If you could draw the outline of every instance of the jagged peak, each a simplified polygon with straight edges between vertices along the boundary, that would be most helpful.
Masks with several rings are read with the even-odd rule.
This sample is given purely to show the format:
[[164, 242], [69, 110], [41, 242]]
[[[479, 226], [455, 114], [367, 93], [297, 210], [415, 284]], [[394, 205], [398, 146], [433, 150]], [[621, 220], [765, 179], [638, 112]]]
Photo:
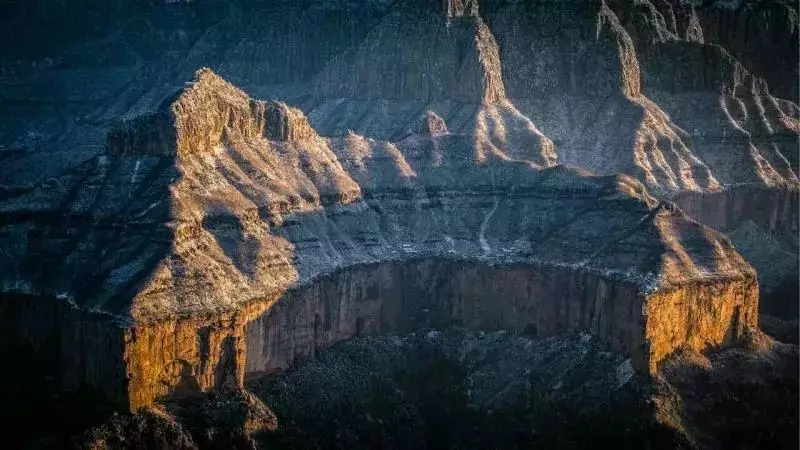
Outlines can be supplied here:
[[[195, 71], [193, 78], [181, 92], [179, 98], [186, 98], [192, 95], [197, 95], [202, 94], [207, 90], [213, 90], [215, 94], [220, 95], [229, 96], [233, 99], [240, 101], [245, 101], [249, 100], [248, 95], [243, 91], [227, 81], [208, 67], [201, 67]], [[174, 101], [173, 105], [179, 103]]]
[[317, 135], [302, 112], [282, 102], [253, 100], [245, 93], [208, 68], [201, 68], [195, 72], [193, 79], [183, 88], [166, 99], [156, 112], [121, 123], [108, 134], [107, 151], [113, 154], [142, 154], [162, 156], [186, 155], [210, 150], [225, 140], [248, 140], [263, 138], [272, 141], [293, 141], [307, 139]]
[[688, 15], [688, 23], [686, 29], [684, 38], [689, 41], [700, 43], [704, 43], [703, 31], [698, 17], [696, 11], [692, 6]]

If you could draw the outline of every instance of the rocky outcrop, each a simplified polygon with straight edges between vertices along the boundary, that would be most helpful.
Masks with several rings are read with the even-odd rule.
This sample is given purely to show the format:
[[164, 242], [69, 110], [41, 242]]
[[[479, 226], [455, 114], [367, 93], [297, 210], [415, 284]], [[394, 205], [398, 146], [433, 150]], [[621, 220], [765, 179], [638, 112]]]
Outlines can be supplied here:
[[796, 400], [798, 364], [798, 346], [776, 342], [760, 333], [751, 337], [748, 346], [728, 349], [703, 355], [686, 352], [678, 353], [663, 363], [661, 375], [655, 381], [653, 400], [658, 420], [687, 437], [693, 448], [714, 448], [776, 446], [792, 446], [797, 425], [795, 412], [799, 406]]
[[148, 449], [193, 450], [198, 448], [191, 436], [176, 420], [160, 408], [155, 407], [141, 410], [135, 415], [131, 416], [115, 414], [107, 422], [86, 431], [75, 447], [88, 450], [102, 450], [110, 448], [129, 449]]
[[224, 389], [215, 392], [165, 399], [163, 403], [142, 409], [131, 415], [114, 413], [107, 421], [84, 432], [77, 441], [75, 447], [88, 450], [113, 448], [134, 450], [147, 449], [195, 449], [227, 447], [232, 448], [257, 448], [255, 438], [261, 434], [275, 430], [277, 426], [275, 415], [256, 397], [248, 392], [238, 389]]
[[[746, 278], [733, 282], [717, 282], [713, 281], [678, 287], [658, 293], [646, 299], [644, 314], [648, 317], [645, 333], [652, 373], [657, 370], [657, 364], [678, 349], [698, 353], [727, 344], [740, 343], [756, 328], [751, 325], [757, 322], [758, 312], [758, 305], [746, 300], [758, 296], [758, 287], [757, 280], [753, 278]], [[725, 317], [724, 327], [713, 317]]]
[[[137, 154], [172, 157], [207, 152], [226, 141], [249, 140], [259, 137], [280, 142], [304, 140], [314, 138], [316, 134], [300, 111], [280, 102], [264, 102], [252, 101], [241, 91], [220, 78], [208, 69], [199, 69], [190, 85], [180, 92], [174, 102], [168, 102], [155, 114], [131, 120], [114, 129], [109, 136], [107, 147], [109, 154], [122, 155]], [[159, 144], [168, 147], [158, 149]]]
[[412, 129], [412, 133], [422, 134], [430, 136], [437, 136], [443, 134], [447, 134], [449, 131], [446, 124], [443, 119], [431, 111], [427, 111], [416, 126]]

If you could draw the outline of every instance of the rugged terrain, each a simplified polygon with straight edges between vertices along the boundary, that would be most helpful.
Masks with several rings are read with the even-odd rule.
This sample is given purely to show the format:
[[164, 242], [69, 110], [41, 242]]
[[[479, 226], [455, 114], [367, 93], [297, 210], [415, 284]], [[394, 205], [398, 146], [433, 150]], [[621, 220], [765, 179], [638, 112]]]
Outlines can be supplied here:
[[[697, 350], [735, 342], [757, 323], [758, 290], [755, 272], [726, 237], [692, 220], [671, 203], [654, 199], [640, 182], [626, 175], [599, 177], [565, 166], [543, 168], [533, 160], [513, 158], [478, 136], [445, 132], [413, 134], [394, 144], [351, 135], [340, 138], [320, 138], [300, 112], [281, 103], [254, 101], [207, 69], [201, 69], [189, 85], [152, 114], [127, 121], [109, 133], [107, 152], [1, 205], [10, 222], [5, 237], [6, 320], [33, 346], [44, 345], [50, 333], [38, 328], [45, 315], [39, 309], [53, 303], [63, 309], [51, 319], [68, 334], [55, 344], [71, 366], [64, 382], [100, 385], [117, 380], [123, 364], [130, 407], [137, 408], [188, 383], [202, 389], [241, 381], [246, 373], [270, 372], [312, 355], [317, 348], [363, 333], [400, 331], [424, 324], [457, 323], [480, 329], [531, 328], [543, 336], [589, 328], [613, 348], [630, 354], [638, 371], [653, 372], [662, 358], [681, 345]], [[87, 351], [87, 345], [109, 345], [103, 334], [110, 333], [125, 351], [108, 355], [105, 348]], [[420, 117], [423, 132], [437, 118]]]
[[[182, 1], [130, 3], [6, 2], [4, 30], [53, 29], [52, 38], [36, 37], [13, 49], [4, 39], [0, 85], [0, 307], [5, 353], [30, 353], [36, 361], [10, 377], [50, 377], [48, 384], [92, 393], [114, 406], [134, 410], [172, 399], [171, 409], [107, 425], [120, 432], [162, 422], [164, 433], [185, 433], [163, 422], [164, 416], [206, 425], [218, 419], [188, 417], [175, 400], [221, 389], [231, 393], [266, 375], [294, 367], [332, 344], [363, 335], [408, 334], [423, 328], [523, 332], [538, 340], [585, 330], [645, 380], [662, 376], [660, 365], [687, 351], [689, 355], [752, 343], [760, 321], [773, 336], [790, 341], [797, 325], [798, 138], [796, 7], [782, 2], [585, 1], [433, 0], [338, 2]], [[669, 425], [691, 443], [697, 436], [676, 422]], [[92, 24], [80, 31], [68, 19]], [[100, 13], [79, 14], [94, 5]]]
[[[46, 7], [9, 3], [5, 31], [30, 33], [47, 24], [65, 36], [61, 39], [3, 39], [4, 53], [0, 145], [4, 145], [1, 183], [9, 196], [103, 153], [105, 137], [114, 122], [152, 112], [205, 65], [256, 98], [278, 98], [300, 108], [321, 136], [346, 136], [350, 130], [363, 137], [394, 142], [404, 138], [428, 109], [443, 119], [451, 132], [476, 133], [509, 156], [545, 163], [571, 163], [601, 175], [627, 173], [641, 179], [655, 195], [672, 198], [694, 218], [728, 233], [761, 273], [766, 309], [774, 315], [788, 311], [771, 292], [796, 291], [797, 153], [797, 11], [791, 4], [779, 1], [692, 5], [688, 2], [560, 1], [447, 1], [284, 2], [150, 2], [135, 8], [122, 0], [97, 6], [90, 0]], [[777, 241], [781, 249], [771, 260], [758, 250]], [[67, 25], [72, 20], [92, 23], [80, 30]], [[535, 136], [517, 130], [536, 129]]]

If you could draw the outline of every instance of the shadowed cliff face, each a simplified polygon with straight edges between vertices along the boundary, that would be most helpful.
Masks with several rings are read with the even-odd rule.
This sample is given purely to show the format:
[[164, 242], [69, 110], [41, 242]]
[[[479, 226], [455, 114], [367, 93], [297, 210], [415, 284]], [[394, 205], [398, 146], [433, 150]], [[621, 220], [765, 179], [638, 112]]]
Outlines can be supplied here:
[[798, 53], [795, 48], [798, 38], [798, 12], [796, 6], [789, 2], [774, 1], [770, 2], [747, 1], [738, 3], [737, 8], [717, 8], [709, 7], [697, 9], [698, 24], [702, 27], [703, 37], [707, 42], [718, 44], [727, 50], [758, 76], [764, 78], [778, 97], [788, 99], [796, 103], [798, 99], [798, 87], [795, 81], [798, 77]]
[[[695, 151], [713, 171], [724, 188], [722, 192], [698, 195], [687, 192], [679, 193], [674, 199], [688, 213], [705, 224], [728, 233], [737, 247], [760, 272], [764, 311], [791, 320], [796, 318], [797, 300], [797, 220], [798, 125], [796, 105], [773, 95], [776, 91], [796, 96], [797, 34], [796, 8], [780, 2], [744, 2], [719, 8], [709, 4], [694, 9], [688, 4], [671, 6], [662, 2], [646, 2], [634, 7], [625, 2], [609, 2], [634, 40], [642, 72], [643, 91], [667, 112], [674, 123], [688, 132]], [[766, 26], [767, 21], [773, 26], [768, 33], [754, 29], [756, 22]], [[767, 259], [762, 250], [773, 247], [775, 256]], [[775, 63], [767, 66], [764, 58], [768, 53]], [[792, 89], [786, 89], [785, 80], [792, 80]], [[719, 31], [723, 22], [727, 31]], [[670, 64], [679, 59], [683, 64]], [[755, 45], [764, 50], [753, 51]]]

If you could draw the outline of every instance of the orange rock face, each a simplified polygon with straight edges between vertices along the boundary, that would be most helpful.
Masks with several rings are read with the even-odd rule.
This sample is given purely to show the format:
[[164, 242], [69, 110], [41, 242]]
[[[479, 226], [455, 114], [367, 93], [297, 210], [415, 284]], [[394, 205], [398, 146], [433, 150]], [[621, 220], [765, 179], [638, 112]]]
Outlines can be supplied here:
[[263, 303], [254, 307], [249, 307], [235, 313], [225, 313], [220, 315], [170, 320], [125, 330], [125, 355], [128, 402], [131, 411], [150, 405], [160, 397], [174, 394], [178, 395], [209, 390], [215, 387], [243, 385], [246, 352], [245, 326], [263, 307]]
[[686, 349], [695, 352], [700, 352], [710, 349], [733, 345], [740, 342], [747, 332], [756, 330], [758, 325], [758, 284], [756, 278], [748, 276], [738, 280], [712, 281], [692, 284], [667, 291], [657, 293], [647, 298], [643, 311], [647, 313], [644, 339], [648, 348], [648, 369], [652, 374], [657, 371], [659, 362], [675, 350]]

